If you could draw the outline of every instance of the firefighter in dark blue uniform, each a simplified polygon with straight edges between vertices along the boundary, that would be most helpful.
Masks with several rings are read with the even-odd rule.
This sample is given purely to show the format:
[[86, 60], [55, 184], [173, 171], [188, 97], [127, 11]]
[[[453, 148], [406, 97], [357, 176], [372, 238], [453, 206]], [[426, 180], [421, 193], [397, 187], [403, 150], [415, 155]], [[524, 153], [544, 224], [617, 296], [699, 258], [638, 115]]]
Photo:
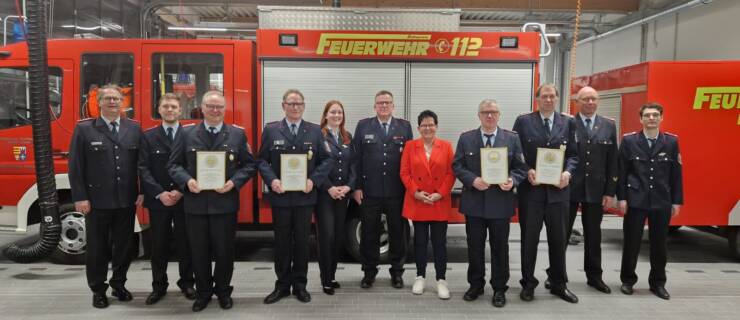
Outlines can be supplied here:
[[[494, 291], [492, 304], [497, 307], [503, 307], [506, 303], [505, 293], [508, 289], [509, 271], [509, 234], [511, 217], [515, 214], [515, 196], [513, 190], [526, 180], [528, 168], [523, 157], [521, 143], [516, 133], [499, 127], [498, 123], [501, 116], [500, 109], [496, 101], [487, 99], [480, 102], [478, 116], [481, 123], [480, 128], [463, 133], [458, 141], [453, 166], [456, 177], [462, 182], [463, 186], [460, 203], [460, 212], [464, 213], [468, 248], [468, 269], [467, 276], [470, 287], [463, 296], [464, 301], [474, 301], [484, 292], [485, 280], [485, 242], [488, 235], [491, 251], [491, 285]], [[481, 179], [481, 148], [492, 148], [506, 147], [508, 154], [509, 182], [492, 186]]]
[[[305, 108], [304, 96], [299, 90], [289, 89], [283, 96], [282, 107], [286, 115], [283, 120], [267, 124], [263, 130], [258, 158], [258, 169], [264, 181], [272, 191], [266, 195], [272, 208], [273, 226], [275, 237], [275, 270], [277, 277], [275, 288], [264, 300], [264, 304], [272, 304], [289, 295], [291, 287], [297, 299], [305, 303], [310, 302], [311, 297], [306, 289], [309, 254], [309, 238], [312, 212], [317, 200], [318, 189], [325, 181], [334, 164], [329, 151], [329, 147], [318, 125], [301, 119]], [[281, 179], [281, 154], [305, 154], [307, 158], [307, 181], [304, 191], [285, 191]]]
[[167, 268], [170, 255], [170, 240], [174, 238], [175, 255], [178, 261], [180, 278], [176, 283], [187, 299], [193, 300], [197, 297], [194, 288], [194, 278], [185, 224], [185, 214], [183, 208], [182, 194], [168, 173], [166, 166], [175, 140], [181, 137], [181, 128], [179, 121], [181, 110], [179, 99], [177, 95], [167, 92], [160, 100], [158, 104], [158, 112], [162, 120], [162, 124], [145, 131], [142, 140], [139, 160], [140, 180], [145, 196], [144, 204], [149, 210], [152, 249], [151, 254], [152, 282], [153, 290], [146, 300], [146, 304], [150, 305], [157, 302], [166, 295], [168, 285]]
[[597, 91], [590, 87], [584, 87], [578, 91], [576, 102], [580, 112], [575, 116], [576, 128], [576, 141], [578, 148], [579, 163], [570, 181], [571, 197], [568, 232], [566, 240], [570, 238], [579, 205], [581, 209], [581, 217], [584, 233], [584, 267], [588, 285], [604, 293], [610, 293], [611, 289], [604, 282], [602, 278], [603, 271], [601, 265], [601, 223], [605, 207], [614, 205], [618, 177], [617, 172], [617, 148], [616, 127], [613, 120], [600, 116], [596, 113], [599, 97]]
[[[520, 298], [525, 301], [534, 300], [534, 290], [539, 282], [534, 276], [539, 238], [543, 223], [546, 225], [550, 267], [548, 273], [551, 284], [550, 292], [568, 302], [577, 303], [579, 299], [566, 286], [567, 279], [565, 250], [568, 219], [568, 207], [570, 196], [568, 185], [578, 163], [577, 150], [575, 144], [575, 123], [572, 117], [555, 111], [559, 95], [554, 85], [546, 84], [538, 88], [536, 94], [539, 110], [534, 112], [519, 116], [516, 120], [513, 128], [519, 135], [526, 161], [529, 168], [528, 179], [519, 186], [518, 190], [520, 209], [520, 225], [522, 233], [522, 273]], [[564, 149], [565, 157], [559, 186], [538, 184], [535, 180], [538, 148], [547, 148]]]
[[319, 263], [322, 289], [326, 294], [333, 295], [335, 290], [341, 286], [335, 279], [338, 258], [346, 239], [345, 234], [345, 221], [351, 190], [355, 187], [356, 175], [356, 169], [353, 162], [354, 148], [351, 142], [352, 136], [345, 128], [345, 119], [344, 108], [341, 102], [336, 100], [332, 100], [326, 103], [322, 116], [320, 127], [330, 148], [332, 156], [335, 160], [335, 166], [319, 189], [316, 211]]
[[[169, 174], [184, 195], [184, 210], [186, 214], [186, 226], [195, 276], [197, 297], [191, 309], [196, 313], [207, 307], [215, 292], [221, 309], [230, 309], [233, 305], [231, 280], [233, 276], [235, 248], [234, 243], [237, 225], [237, 214], [240, 208], [239, 191], [256, 173], [255, 162], [248, 144], [245, 129], [224, 123], [225, 110], [225, 98], [220, 91], [209, 91], [204, 94], [200, 107], [205, 120], [198, 124], [182, 127], [182, 138], [175, 139], [168, 165]], [[211, 190], [202, 190], [197, 179], [198, 151], [223, 152], [225, 157], [225, 182], [222, 187]], [[212, 271], [212, 256], [215, 260], [215, 266]]]
[[408, 223], [401, 215], [405, 190], [399, 175], [401, 157], [406, 141], [414, 139], [409, 121], [392, 117], [394, 106], [392, 93], [384, 90], [376, 93], [374, 106], [377, 116], [360, 120], [356, 126], [353, 144], [357, 153], [356, 159], [358, 176], [356, 189], [353, 193], [353, 197], [360, 206], [360, 217], [362, 225], [360, 249], [363, 258], [362, 265], [364, 276], [361, 281], [361, 288], [369, 288], [374, 284], [380, 254], [381, 214], [385, 214], [387, 223], [390, 247], [389, 252], [391, 266], [390, 270], [392, 287], [399, 289], [403, 287], [403, 275], [406, 250], [406, 227]]
[[624, 294], [631, 295], [638, 277], [635, 272], [645, 221], [648, 220], [651, 268], [648, 280], [651, 292], [664, 300], [671, 297], [665, 288], [666, 278], [667, 250], [666, 239], [671, 218], [678, 216], [683, 200], [682, 165], [677, 136], [664, 132], [660, 132], [660, 124], [663, 119], [663, 107], [656, 103], [649, 103], [640, 107], [640, 120], [644, 130], [624, 135], [619, 151], [619, 182], [617, 191], [620, 209], [625, 212], [623, 229], [624, 235], [624, 242], [620, 277], [622, 282], [621, 290]]
[[112, 288], [112, 295], [122, 301], [131, 301], [132, 294], [125, 288], [126, 276], [132, 257], [131, 241], [134, 235], [134, 227], [136, 206], [143, 202], [143, 196], [139, 195], [137, 162], [140, 148], [141, 129], [138, 123], [120, 116], [120, 107], [122, 99], [120, 88], [114, 85], [106, 85], [99, 89], [98, 96], [101, 118], [81, 120], [77, 125], [71, 139], [69, 166], [69, 178], [76, 211], [86, 215], [85, 220], [87, 238], [86, 271], [88, 284], [93, 293], [93, 307], [104, 308], [108, 306], [106, 277], [108, 269], [108, 262], [112, 263], [112, 276], [109, 283]]

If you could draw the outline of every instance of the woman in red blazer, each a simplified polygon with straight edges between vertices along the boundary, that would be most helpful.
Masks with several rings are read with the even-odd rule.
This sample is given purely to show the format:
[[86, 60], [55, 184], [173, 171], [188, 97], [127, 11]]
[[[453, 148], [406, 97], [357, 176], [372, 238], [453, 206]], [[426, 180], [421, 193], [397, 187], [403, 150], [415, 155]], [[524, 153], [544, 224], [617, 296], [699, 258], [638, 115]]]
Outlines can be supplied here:
[[449, 299], [450, 295], [445, 278], [446, 264], [447, 260], [446, 241], [448, 215], [451, 209], [451, 191], [455, 178], [452, 168], [454, 153], [450, 143], [436, 137], [438, 119], [436, 114], [428, 109], [419, 113], [418, 120], [420, 138], [408, 142], [402, 155], [400, 173], [401, 178], [406, 188], [404, 201], [403, 216], [413, 222], [414, 230], [414, 237], [415, 257], [417, 268], [417, 275], [411, 291], [417, 295], [423, 293], [427, 258], [427, 245], [431, 234], [437, 282], [437, 291], [439, 299]]

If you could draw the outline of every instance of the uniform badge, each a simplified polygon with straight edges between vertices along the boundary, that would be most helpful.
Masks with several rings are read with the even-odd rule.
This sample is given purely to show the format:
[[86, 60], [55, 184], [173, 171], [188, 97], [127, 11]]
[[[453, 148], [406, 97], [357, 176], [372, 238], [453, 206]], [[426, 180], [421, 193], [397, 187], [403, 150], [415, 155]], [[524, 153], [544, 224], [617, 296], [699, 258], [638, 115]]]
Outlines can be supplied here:
[[232, 161], [234, 161], [235, 157], [234, 158], [234, 154], [230, 154], [229, 156], [229, 160]]
[[662, 157], [666, 155], [666, 153], [664, 152], [662, 152], [657, 155], [661, 157]]
[[278, 145], [285, 145], [285, 140], [274, 140], [273, 143], [273, 145], [277, 146]]
[[618, 181], [618, 177], [614, 176], [616, 177], [612, 177], [612, 179], [615, 183], [616, 182]]
[[104, 144], [101, 142], [103, 141], [93, 141], [89, 144], [91, 144], [91, 146], [96, 146]]
[[313, 156], [313, 151], [311, 150], [309, 150], [307, 154], [307, 158], [308, 160], [312, 160]]
[[370, 140], [374, 139], [374, 134], [366, 134], [364, 138], [365, 139]]
[[399, 152], [403, 153], [401, 152], [403, 152], [403, 147], [399, 147]]

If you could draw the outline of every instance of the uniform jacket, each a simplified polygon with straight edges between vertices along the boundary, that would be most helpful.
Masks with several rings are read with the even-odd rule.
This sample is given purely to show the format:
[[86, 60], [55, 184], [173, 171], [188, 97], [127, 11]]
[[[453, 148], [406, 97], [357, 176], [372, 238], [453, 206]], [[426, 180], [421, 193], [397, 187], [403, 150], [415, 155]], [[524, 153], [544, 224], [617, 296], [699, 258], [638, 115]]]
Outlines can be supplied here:
[[[476, 178], [481, 176], [481, 162], [480, 149], [484, 147], [480, 129], [475, 129], [463, 133], [459, 138], [454, 158], [453, 167], [456, 177], [464, 184], [460, 204], [460, 212], [466, 215], [490, 219], [498, 219], [509, 218], [515, 214], [515, 196], [513, 189], [509, 191], [502, 191], [498, 185], [490, 186], [486, 191], [480, 191], [473, 187], [473, 182]], [[521, 144], [518, 135], [514, 132], [499, 128], [492, 147], [508, 147], [508, 164], [510, 175], [513, 181], [514, 187], [518, 187], [522, 182], [526, 180], [528, 167], [524, 161]]]
[[263, 130], [258, 159], [258, 168], [265, 184], [269, 187], [274, 179], [279, 179], [281, 159], [281, 154], [309, 154], [307, 173], [314, 185], [313, 191], [307, 194], [301, 191], [289, 191], [282, 194], [275, 193], [270, 190], [267, 195], [272, 207], [314, 206], [317, 198], [317, 189], [323, 185], [334, 166], [334, 161], [329, 150], [329, 143], [325, 139], [319, 126], [313, 123], [303, 120], [298, 128], [298, 134], [294, 136], [285, 120], [267, 123]]
[[[551, 132], [548, 137], [544, 123], [538, 111], [518, 116], [515, 122], [513, 129], [519, 136], [528, 169], [536, 169], [536, 162], [537, 148], [565, 148], [565, 160], [563, 166], [563, 170], [573, 173], [576, 169], [579, 161], [575, 141], [575, 123], [574, 118], [558, 112], [554, 112]], [[526, 179], [518, 189], [524, 201], [532, 201], [552, 203], [570, 201], [569, 186], [562, 190], [552, 185], [544, 185], [532, 186]]]
[[353, 144], [357, 153], [357, 168], [358, 176], [356, 189], [363, 190], [364, 196], [380, 198], [385, 197], [403, 197], [405, 190], [399, 175], [402, 152], [407, 141], [414, 138], [409, 121], [393, 117], [389, 125], [388, 134], [385, 134], [376, 116], [358, 121], [353, 140]]
[[[145, 195], [144, 206], [151, 210], [165, 210], [182, 209], [182, 200], [173, 206], [164, 206], [160, 200], [155, 197], [165, 191], [179, 190], [179, 188], [171, 178], [167, 169], [167, 163], [172, 152], [172, 148], [174, 143], [171, 139], [167, 137], [164, 127], [161, 125], [145, 130], [142, 137], [139, 159], [140, 182]], [[175, 139], [180, 139], [182, 136], [182, 125], [175, 134]]]
[[683, 193], [682, 166], [677, 136], [662, 132], [658, 135], [656, 144], [651, 150], [643, 133], [639, 131], [624, 135], [619, 151], [619, 170], [618, 199], [627, 201], [628, 207], [648, 210], [663, 209], [670, 209], [673, 204], [683, 204]]
[[354, 162], [354, 155], [355, 157], [354, 146], [351, 144], [351, 134], [349, 138], [350, 142], [346, 144], [344, 144], [341, 137], [339, 138], [339, 142], [337, 143], [331, 133], [327, 133], [325, 138], [330, 148], [331, 156], [334, 160], [335, 164], [322, 185], [320, 187], [321, 191], [326, 191], [333, 186], [347, 186], [351, 189], [355, 189], [356, 179], [357, 179], [356, 166]]
[[[451, 210], [451, 192], [455, 179], [452, 169], [453, 153], [451, 144], [447, 141], [438, 138], [434, 140], [430, 157], [427, 161], [423, 139], [419, 139], [408, 141], [402, 155], [400, 170], [400, 177], [406, 188], [403, 211], [403, 216], [414, 221], [448, 221], [448, 215]], [[430, 193], [438, 193], [443, 197], [432, 205], [426, 204], [414, 198], [414, 194], [418, 191], [424, 191]]]
[[81, 120], [75, 128], [71, 142], [69, 160], [69, 177], [73, 201], [89, 200], [93, 209], [116, 209], [134, 206], [139, 193], [138, 182], [138, 157], [140, 148], [141, 130], [139, 123], [121, 116], [118, 133], [114, 136], [103, 119], [99, 118]]
[[617, 166], [617, 148], [616, 127], [613, 120], [595, 114], [590, 134], [584, 125], [580, 113], [575, 116], [576, 130], [576, 142], [578, 149], [579, 162], [570, 180], [571, 202], [601, 203], [603, 195], [615, 196], [618, 177]]
[[[213, 214], [234, 213], [239, 210], [239, 189], [255, 175], [255, 162], [247, 142], [247, 138], [243, 129], [224, 123], [218, 134], [212, 139], [202, 122], [195, 125], [181, 127], [177, 134], [182, 136], [175, 140], [167, 166], [170, 176], [184, 194], [184, 211], [189, 214]], [[220, 194], [212, 190], [204, 190], [197, 194], [190, 192], [187, 183], [190, 179], [197, 179], [197, 158], [195, 154], [199, 151], [226, 151], [226, 181], [231, 180], [234, 184], [234, 188], [226, 193]]]

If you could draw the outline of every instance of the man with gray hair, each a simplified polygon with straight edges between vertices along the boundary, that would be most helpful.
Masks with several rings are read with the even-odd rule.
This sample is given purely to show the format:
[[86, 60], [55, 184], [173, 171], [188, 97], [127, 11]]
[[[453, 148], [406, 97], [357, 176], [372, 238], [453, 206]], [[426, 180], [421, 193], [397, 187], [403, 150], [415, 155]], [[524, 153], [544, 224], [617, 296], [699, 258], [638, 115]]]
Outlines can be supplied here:
[[[215, 292], [221, 309], [230, 309], [233, 305], [231, 279], [233, 274], [235, 249], [234, 243], [239, 205], [239, 189], [243, 186], [255, 175], [256, 165], [250, 149], [244, 129], [224, 123], [226, 104], [223, 94], [217, 91], [208, 91], [204, 95], [200, 106], [205, 119], [197, 125], [183, 126], [181, 138], [175, 139], [168, 165], [169, 174], [183, 193], [187, 233], [191, 250], [197, 294], [192, 310], [196, 312], [205, 309]], [[203, 190], [198, 179], [198, 152], [218, 152], [222, 154], [225, 181], [223, 185], [214, 189]], [[215, 257], [215, 270], [211, 268], [211, 257]], [[214, 157], [212, 161], [217, 162], [218, 158]]]
[[[505, 293], [508, 288], [509, 273], [508, 242], [510, 221], [515, 212], [515, 196], [512, 190], [527, 178], [527, 169], [518, 135], [514, 132], [498, 127], [501, 114], [500, 109], [496, 100], [486, 99], [481, 102], [478, 109], [478, 117], [481, 124], [479, 128], [462, 133], [459, 139], [453, 163], [453, 169], [457, 178], [464, 184], [460, 204], [460, 212], [465, 214], [469, 264], [467, 276], [470, 287], [462, 298], [466, 301], [473, 301], [483, 294], [485, 283], [485, 242], [487, 235], [490, 235], [491, 259], [491, 282], [494, 292], [492, 303], [495, 307], [502, 307], [506, 304]], [[507, 148], [509, 177], [506, 183], [490, 184], [484, 181], [481, 176], [481, 148]]]

